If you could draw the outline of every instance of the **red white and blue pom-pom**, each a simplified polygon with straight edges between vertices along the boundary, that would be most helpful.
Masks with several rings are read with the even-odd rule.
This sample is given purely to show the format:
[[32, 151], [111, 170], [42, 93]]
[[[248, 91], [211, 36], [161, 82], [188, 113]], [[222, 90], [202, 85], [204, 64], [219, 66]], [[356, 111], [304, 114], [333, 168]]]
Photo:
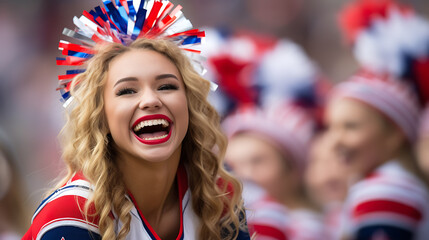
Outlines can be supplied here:
[[341, 27], [347, 38], [353, 45], [355, 57], [363, 68], [376, 74], [382, 75], [386, 75], [399, 80], [405, 80], [416, 92], [422, 104], [428, 103], [429, 97], [429, 21], [415, 13], [412, 8], [401, 4], [393, 0], [357, 0], [350, 4], [341, 12], [340, 20]]
[[128, 45], [135, 40], [139, 38], [164, 39], [169, 39], [179, 46], [190, 59], [194, 67], [200, 74], [204, 74], [205, 70], [202, 64], [204, 57], [200, 56], [201, 51], [199, 47], [205, 36], [205, 32], [197, 29], [193, 29], [191, 22], [183, 16], [181, 5], [175, 6], [168, 0], [103, 0], [103, 6], [98, 6], [90, 11], [84, 11], [81, 17], [74, 17], [73, 21], [76, 27], [75, 30], [64, 29], [63, 34], [73, 39], [74, 43], [61, 40], [59, 44], [59, 48], [65, 57], [61, 58], [57, 58], [57, 65], [73, 66], [73, 69], [67, 70], [65, 74], [58, 76], [59, 84], [57, 90], [61, 91], [62, 99], [66, 107], [71, 100], [70, 91], [71, 80], [77, 75], [86, 70], [79, 67], [83, 64], [95, 54], [94, 48], [97, 43], [120, 43], [124, 45]]

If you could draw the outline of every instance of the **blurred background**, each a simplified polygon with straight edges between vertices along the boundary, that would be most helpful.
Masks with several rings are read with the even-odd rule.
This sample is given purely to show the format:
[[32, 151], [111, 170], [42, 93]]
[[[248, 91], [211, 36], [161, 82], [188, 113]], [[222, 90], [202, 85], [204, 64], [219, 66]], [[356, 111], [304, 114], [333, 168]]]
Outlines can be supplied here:
[[[57, 137], [64, 123], [63, 110], [59, 93], [55, 91], [57, 84], [57, 77], [63, 70], [55, 65], [55, 58], [60, 56], [58, 49], [58, 41], [65, 38], [60, 35], [64, 27], [73, 28], [72, 17], [81, 15], [82, 11], [91, 9], [95, 6], [101, 4], [101, 0], [0, 0], [0, 127], [5, 133], [7, 140], [12, 147], [16, 167], [23, 180], [23, 200], [29, 212], [33, 212], [42, 198], [64, 167], [61, 158], [61, 151]], [[290, 39], [300, 45], [331, 82], [342, 81], [356, 70], [357, 65], [349, 49], [341, 38], [337, 24], [337, 12], [348, 1], [344, 0], [179, 0], [174, 0], [173, 3], [183, 5], [185, 16], [197, 26], [224, 27], [235, 29], [246, 29], [277, 37]], [[403, 0], [415, 8], [425, 17], [429, 17], [429, 5], [426, 0]]]

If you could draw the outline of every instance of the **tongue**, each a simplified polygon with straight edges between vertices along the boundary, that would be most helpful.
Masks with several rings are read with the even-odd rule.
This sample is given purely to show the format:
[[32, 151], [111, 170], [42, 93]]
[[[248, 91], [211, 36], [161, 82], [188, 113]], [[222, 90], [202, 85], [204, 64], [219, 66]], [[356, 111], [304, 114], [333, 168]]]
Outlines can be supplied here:
[[143, 139], [148, 138], [160, 137], [161, 136], [165, 135], [168, 133], [165, 131], [158, 131], [160, 132], [146, 133], [140, 134], [139, 137]]

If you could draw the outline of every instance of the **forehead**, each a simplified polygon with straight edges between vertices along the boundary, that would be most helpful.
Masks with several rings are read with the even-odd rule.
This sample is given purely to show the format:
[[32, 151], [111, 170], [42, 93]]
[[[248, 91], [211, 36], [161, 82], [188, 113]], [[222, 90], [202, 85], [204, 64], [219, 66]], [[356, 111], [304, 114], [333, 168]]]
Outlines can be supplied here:
[[389, 122], [385, 116], [380, 111], [368, 104], [364, 102], [350, 98], [339, 98], [331, 100], [328, 105], [326, 114], [325, 119], [328, 122], [356, 121], [363, 121], [368, 124], [375, 124], [377, 125], [382, 124], [384, 125]]
[[366, 104], [354, 99], [348, 98], [334, 98], [329, 102], [327, 110], [328, 116], [333, 117], [343, 118], [356, 117], [362, 117], [373, 114], [372, 113], [371, 108]]
[[119, 79], [126, 77], [148, 78], [162, 74], [167, 74], [165, 73], [174, 74], [180, 79], [179, 71], [176, 66], [169, 58], [164, 55], [153, 50], [143, 49], [132, 49], [117, 57], [112, 60], [109, 65], [109, 69], [107, 74], [108, 78], [108, 81], [116, 81]]
[[228, 152], [235, 152], [247, 155], [252, 155], [258, 153], [277, 152], [276, 144], [267, 137], [262, 134], [251, 132], [241, 132], [232, 137], [229, 141], [228, 148]]

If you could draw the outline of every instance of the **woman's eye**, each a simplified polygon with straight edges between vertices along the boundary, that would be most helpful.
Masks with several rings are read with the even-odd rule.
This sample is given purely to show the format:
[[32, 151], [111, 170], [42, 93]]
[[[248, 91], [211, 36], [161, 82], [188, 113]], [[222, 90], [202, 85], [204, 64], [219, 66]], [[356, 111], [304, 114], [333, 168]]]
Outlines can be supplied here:
[[348, 122], [346, 123], [345, 124], [345, 128], [348, 129], [352, 130], [357, 129], [359, 128], [359, 124], [354, 122]]
[[179, 88], [175, 85], [171, 84], [163, 84], [165, 85], [161, 85], [158, 89], [159, 90], [176, 90]]
[[118, 96], [124, 95], [127, 94], [132, 94], [136, 93], [136, 91], [130, 88], [125, 88], [120, 90], [115, 94]]

